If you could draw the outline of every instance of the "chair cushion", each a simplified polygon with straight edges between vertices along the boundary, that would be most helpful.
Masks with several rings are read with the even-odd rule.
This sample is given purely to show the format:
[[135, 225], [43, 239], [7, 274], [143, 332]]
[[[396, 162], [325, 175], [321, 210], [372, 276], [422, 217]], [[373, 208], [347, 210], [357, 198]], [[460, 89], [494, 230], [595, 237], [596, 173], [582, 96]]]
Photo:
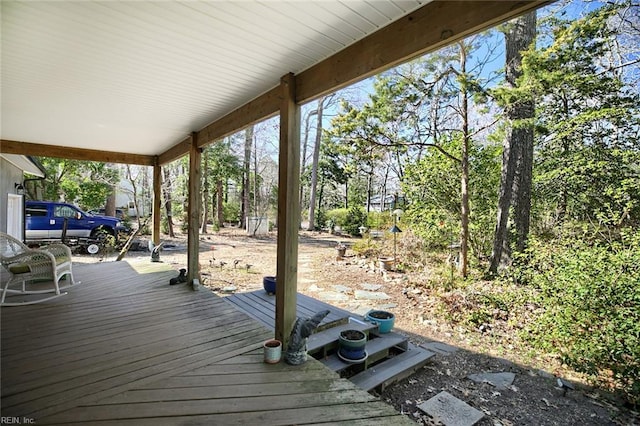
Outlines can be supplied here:
[[55, 257], [56, 264], [59, 265], [63, 263], [67, 262], [71, 260], [68, 256], [64, 255], [60, 255]]
[[13, 274], [20, 274], [29, 273], [30, 271], [29, 264], [19, 263], [17, 264], [13, 264], [8, 267], [9, 271]]

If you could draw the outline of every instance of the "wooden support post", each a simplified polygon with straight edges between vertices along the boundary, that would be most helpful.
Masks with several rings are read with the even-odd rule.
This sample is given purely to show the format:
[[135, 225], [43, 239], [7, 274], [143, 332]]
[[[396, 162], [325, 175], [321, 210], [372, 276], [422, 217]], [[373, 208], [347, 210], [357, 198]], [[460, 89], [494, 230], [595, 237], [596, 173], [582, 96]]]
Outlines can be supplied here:
[[299, 194], [300, 165], [299, 114], [299, 107], [295, 102], [295, 77], [292, 73], [282, 77], [280, 85], [281, 91], [279, 161], [277, 237], [277, 267], [276, 272], [277, 278], [275, 328], [275, 337], [283, 342], [285, 348], [296, 318], [297, 288], [298, 234], [300, 215]]
[[158, 163], [158, 157], [156, 157], [154, 166], [153, 167], [153, 202], [152, 213], [153, 217], [152, 226], [152, 239], [155, 247], [160, 244], [160, 234], [161, 212], [161, 200], [162, 194], [161, 190], [162, 180], [161, 172], [162, 168]]
[[201, 171], [201, 156], [202, 150], [197, 145], [197, 133], [193, 132], [191, 136], [191, 140], [189, 164], [188, 212], [188, 232], [187, 255], [187, 280], [192, 283], [195, 280], [200, 280], [199, 269], [199, 225], [200, 209]]

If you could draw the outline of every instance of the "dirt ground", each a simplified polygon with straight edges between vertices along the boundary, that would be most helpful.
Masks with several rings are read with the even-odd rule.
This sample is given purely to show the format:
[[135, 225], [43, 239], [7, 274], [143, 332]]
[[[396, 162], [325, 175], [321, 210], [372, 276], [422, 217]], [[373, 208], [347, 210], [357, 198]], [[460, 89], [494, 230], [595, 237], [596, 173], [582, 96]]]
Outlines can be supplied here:
[[[357, 258], [347, 251], [346, 257], [338, 260], [335, 245], [340, 241], [350, 244], [349, 239], [334, 235], [301, 231], [299, 249], [298, 291], [316, 298], [338, 292], [345, 295], [344, 300], [326, 301], [355, 313], [362, 313], [374, 308], [384, 308], [396, 313], [395, 331], [406, 334], [415, 345], [439, 340], [458, 349], [449, 354], [437, 354], [429, 364], [408, 378], [385, 389], [379, 396], [420, 424], [434, 425], [441, 424], [425, 414], [417, 407], [443, 390], [486, 414], [478, 425], [640, 425], [640, 416], [635, 412], [612, 402], [607, 395], [582, 383], [579, 377], [561, 366], [542, 361], [535, 365], [526, 365], [521, 354], [507, 343], [496, 345], [496, 339], [486, 340], [483, 333], [453, 327], [444, 320], [425, 302], [420, 292], [408, 287], [408, 274], [390, 272], [382, 273], [373, 262]], [[276, 274], [276, 234], [252, 238], [236, 228], [224, 228], [218, 232], [200, 235], [200, 261], [203, 284], [221, 296], [233, 293], [262, 289], [262, 276]], [[177, 270], [186, 266], [186, 237], [181, 235], [174, 239], [165, 239], [160, 259]], [[472, 374], [487, 372], [515, 372], [515, 381], [505, 388], [497, 388], [488, 383], [476, 383], [466, 377]], [[389, 298], [382, 300], [358, 300], [353, 295], [364, 284], [378, 285]], [[576, 388], [565, 393], [557, 385], [557, 376], [569, 381]], [[150, 257], [149, 252], [131, 251], [127, 257]], [[97, 261], [98, 257], [83, 256], [80, 261]], [[113, 260], [107, 256], [104, 261]]]

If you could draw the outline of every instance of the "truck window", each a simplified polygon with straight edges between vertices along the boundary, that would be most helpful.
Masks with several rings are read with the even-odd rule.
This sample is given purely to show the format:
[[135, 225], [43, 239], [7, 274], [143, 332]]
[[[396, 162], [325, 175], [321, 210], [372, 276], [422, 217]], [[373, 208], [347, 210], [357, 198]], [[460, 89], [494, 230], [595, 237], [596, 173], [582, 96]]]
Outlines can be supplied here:
[[75, 218], [78, 211], [68, 206], [55, 206], [54, 209], [54, 216], [56, 217], [71, 218]]
[[33, 206], [28, 206], [26, 209], [26, 216], [29, 217], [46, 217], [47, 215], [47, 207], [44, 205], [31, 205]]

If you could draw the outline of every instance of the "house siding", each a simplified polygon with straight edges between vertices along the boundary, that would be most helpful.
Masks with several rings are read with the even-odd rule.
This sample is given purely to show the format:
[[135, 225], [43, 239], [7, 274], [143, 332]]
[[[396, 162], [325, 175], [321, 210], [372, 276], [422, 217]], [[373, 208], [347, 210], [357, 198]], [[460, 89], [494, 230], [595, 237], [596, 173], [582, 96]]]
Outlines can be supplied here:
[[0, 195], [1, 193], [0, 202], [0, 231], [7, 233], [7, 214], [8, 194], [15, 194], [15, 183], [23, 183], [23, 171], [18, 168], [11, 163], [0, 157]]

